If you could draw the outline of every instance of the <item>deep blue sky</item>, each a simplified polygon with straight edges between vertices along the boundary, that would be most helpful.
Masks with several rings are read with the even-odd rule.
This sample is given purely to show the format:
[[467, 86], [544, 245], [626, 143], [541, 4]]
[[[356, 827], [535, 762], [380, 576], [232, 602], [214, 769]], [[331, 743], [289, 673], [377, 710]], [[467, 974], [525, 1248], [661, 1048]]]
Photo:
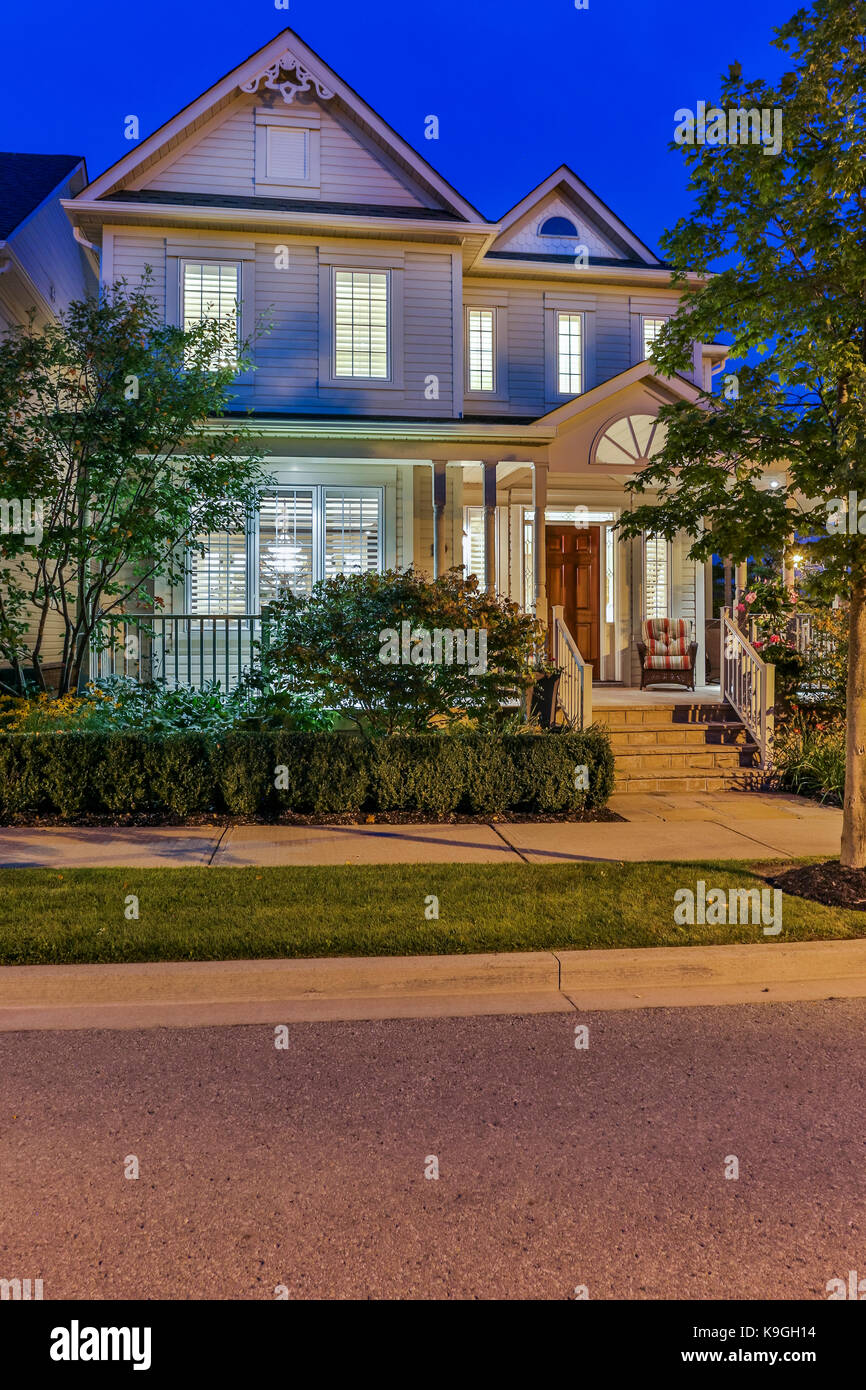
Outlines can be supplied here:
[[[287, 25], [291, 27], [488, 217], [497, 218], [561, 163], [566, 163], [646, 241], [656, 248], [660, 232], [688, 210], [683, 164], [669, 149], [675, 110], [716, 94], [719, 74], [735, 59], [748, 76], [775, 78], [788, 64], [787, 56], [769, 46], [771, 32], [798, 8], [798, 0], [754, 0], [742, 5], [683, 4], [683, 0], [590, 0], [587, 11], [576, 11], [573, 0], [290, 0], [289, 10], [277, 10], [271, 0], [148, 0], [128, 5], [106, 0], [71, 6], [58, 0], [18, 3], [4, 13], [0, 149], [85, 154], [92, 178], [130, 148], [123, 136], [123, 116], [137, 113], [143, 138]], [[424, 141], [424, 117], [432, 112], [441, 118], [440, 141]]]

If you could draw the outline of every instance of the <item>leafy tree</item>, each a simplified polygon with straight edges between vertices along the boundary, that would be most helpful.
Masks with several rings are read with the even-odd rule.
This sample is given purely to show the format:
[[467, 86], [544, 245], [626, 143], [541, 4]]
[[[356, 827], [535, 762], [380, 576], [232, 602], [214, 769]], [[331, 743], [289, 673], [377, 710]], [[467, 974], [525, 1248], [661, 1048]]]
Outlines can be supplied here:
[[151, 601], [153, 579], [178, 580], [184, 572], [187, 548], [203, 548], [196, 535], [241, 526], [256, 495], [260, 472], [246, 430], [217, 430], [207, 422], [224, 411], [234, 376], [249, 365], [246, 344], [238, 348], [236, 325], [206, 319], [187, 331], [163, 323], [147, 277], [134, 290], [119, 281], [100, 298], [74, 302], [60, 320], [37, 332], [32, 324], [11, 330], [0, 344], [0, 463], [5, 510], [0, 545], [0, 657], [11, 664], [20, 683], [27, 663], [42, 689], [46, 626], [52, 613], [62, 619], [63, 647], [59, 693], [76, 689], [90, 641], [98, 639], [98, 618]]
[[517, 697], [534, 679], [533, 663], [543, 637], [542, 627], [510, 601], [480, 590], [475, 575], [464, 579], [459, 566], [431, 583], [411, 568], [380, 573], [342, 574], [317, 583], [309, 596], [286, 593], [268, 610], [269, 638], [263, 679], [356, 723], [363, 731], [378, 734], [420, 729], [469, 716], [484, 726], [495, 719], [504, 700]]
[[[776, 85], [744, 79], [737, 63], [722, 78], [718, 108], [781, 110], [782, 150], [766, 154], [760, 144], [677, 145], [688, 165], [695, 210], [663, 238], [662, 246], [685, 290], [679, 311], [655, 342], [652, 356], [665, 374], [690, 368], [693, 341], [713, 341], [730, 334], [732, 359], [743, 359], [721, 394], [662, 409], [668, 432], [663, 449], [638, 476], [636, 492], [658, 489], [658, 506], [638, 505], [627, 515], [625, 534], [651, 529], [669, 537], [682, 527], [695, 538], [690, 554], [700, 560], [718, 552], [742, 563], [749, 555], [782, 550], [797, 534], [812, 540], [808, 553], [823, 566], [819, 587], [825, 599], [839, 593], [847, 602], [849, 621], [848, 716], [842, 864], [852, 868], [866, 866], [866, 528], [866, 515], [835, 520], [852, 492], [866, 503], [866, 187], [863, 175], [866, 134], [866, 41], [862, 0], [817, 0], [811, 9], [798, 11], [776, 34], [775, 45], [792, 56], [791, 66]], [[688, 280], [687, 270], [708, 277], [702, 283]], [[709, 277], [714, 262], [724, 267]]]

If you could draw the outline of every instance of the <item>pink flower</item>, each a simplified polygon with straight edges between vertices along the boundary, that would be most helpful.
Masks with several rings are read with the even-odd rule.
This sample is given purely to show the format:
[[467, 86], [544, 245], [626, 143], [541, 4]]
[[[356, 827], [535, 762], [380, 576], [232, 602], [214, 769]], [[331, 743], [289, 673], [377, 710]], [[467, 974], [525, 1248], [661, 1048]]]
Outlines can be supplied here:
[[745, 613], [746, 609], [744, 603], [738, 603], [736, 611], [741, 614]]
[[756, 592], [752, 591], [745, 594], [745, 602], [749, 604], [753, 603], [757, 596]]
[[771, 644], [777, 644], [781, 641], [781, 637], [777, 634], [772, 634], [768, 639]]
[[753, 645], [756, 650], [761, 650], [764, 644], [762, 640], [758, 638]]

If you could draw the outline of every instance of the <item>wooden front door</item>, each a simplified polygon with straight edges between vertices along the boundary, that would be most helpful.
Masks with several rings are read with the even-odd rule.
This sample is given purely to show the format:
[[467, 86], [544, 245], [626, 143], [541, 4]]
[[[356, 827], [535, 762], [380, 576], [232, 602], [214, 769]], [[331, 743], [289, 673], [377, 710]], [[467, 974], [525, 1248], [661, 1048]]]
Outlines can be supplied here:
[[546, 565], [548, 606], [562, 605], [564, 619], [585, 661], [592, 664], [594, 678], [598, 680], [600, 669], [600, 526], [578, 528], [573, 525], [546, 525]]

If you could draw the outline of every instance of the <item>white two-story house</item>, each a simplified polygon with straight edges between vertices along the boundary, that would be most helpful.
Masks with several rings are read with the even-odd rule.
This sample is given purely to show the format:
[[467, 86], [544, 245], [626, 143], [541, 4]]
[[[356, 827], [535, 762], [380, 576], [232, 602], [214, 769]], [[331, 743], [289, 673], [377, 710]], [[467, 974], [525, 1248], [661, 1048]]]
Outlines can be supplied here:
[[431, 575], [460, 564], [546, 621], [565, 625], [595, 681], [639, 683], [635, 639], [643, 616], [689, 617], [700, 645], [697, 680], [702, 683], [708, 574], [688, 558], [689, 540], [621, 542], [613, 526], [628, 501], [629, 480], [661, 443], [656, 413], [665, 402], [693, 398], [725, 356], [722, 345], [695, 345], [691, 375], [662, 379], [647, 360], [649, 343], [678, 302], [666, 265], [569, 170], [561, 166], [496, 221], [484, 217], [291, 30], [285, 30], [63, 205], [80, 237], [99, 251], [102, 283], [138, 281], [148, 266], [166, 319], [184, 325], [206, 314], [236, 315], [242, 339], [264, 315], [272, 328], [255, 342], [255, 371], [238, 378], [233, 410], [251, 416], [272, 481], [246, 533], [209, 536], [206, 556], [194, 558], [184, 591], [160, 594], [171, 620], [161, 618], [164, 648], [153, 672], [188, 681], [235, 672], [255, 617], [284, 584], [302, 590], [339, 570], [414, 565]]

